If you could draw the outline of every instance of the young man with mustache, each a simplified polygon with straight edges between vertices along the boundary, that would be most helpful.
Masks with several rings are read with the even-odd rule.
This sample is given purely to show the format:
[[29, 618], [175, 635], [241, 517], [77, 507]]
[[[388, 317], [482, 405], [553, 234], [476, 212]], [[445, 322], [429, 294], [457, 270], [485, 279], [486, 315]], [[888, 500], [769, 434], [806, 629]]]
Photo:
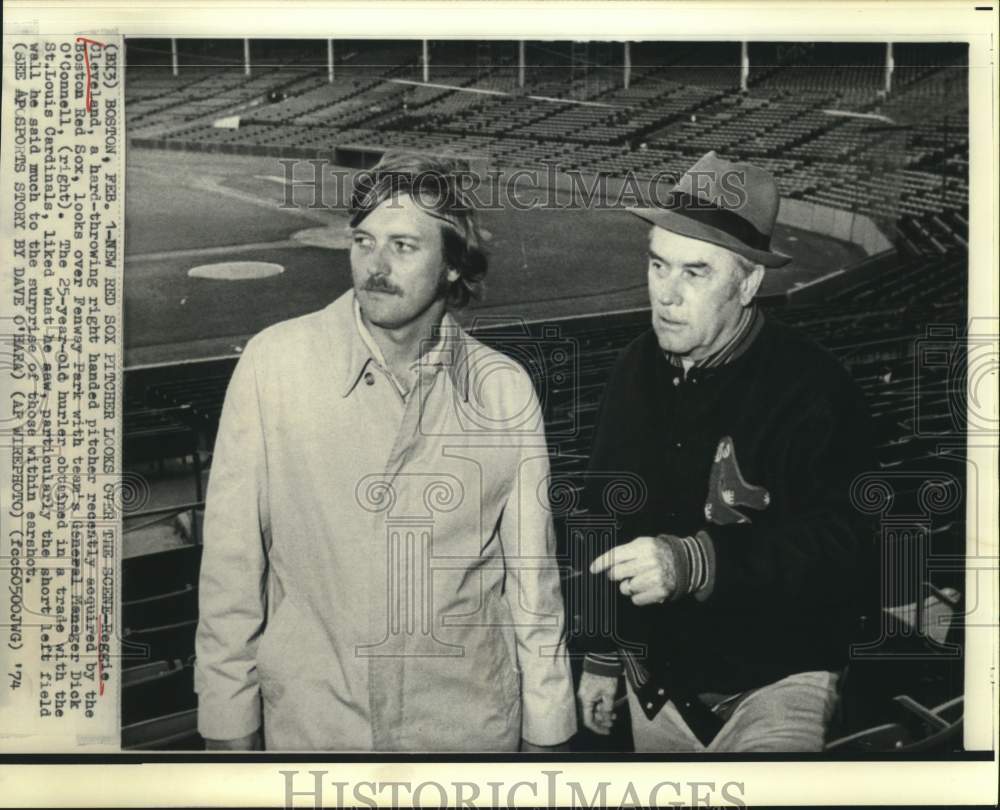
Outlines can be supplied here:
[[410, 751], [536, 751], [563, 745], [575, 731], [575, 713], [551, 518], [546, 495], [548, 463], [542, 414], [531, 380], [519, 365], [468, 336], [447, 311], [468, 301], [485, 274], [487, 265], [474, 212], [464, 197], [451, 164], [431, 159], [389, 154], [372, 171], [358, 174], [352, 201], [351, 290], [318, 312], [273, 326], [249, 341], [231, 381], [221, 421], [207, 499], [196, 667], [200, 731], [211, 749]]
[[[709, 152], [680, 180], [665, 206], [632, 210], [650, 224], [647, 273], [653, 327], [625, 349], [608, 381], [590, 462], [594, 482], [622, 472], [644, 483], [645, 502], [617, 516], [617, 536], [590, 551], [589, 615], [614, 617], [614, 633], [590, 627], [589, 651], [578, 693], [585, 725], [600, 735], [610, 733], [618, 675], [624, 667], [635, 747], [644, 752], [819, 751], [836, 702], [837, 680], [862, 615], [873, 613], [878, 567], [872, 526], [851, 501], [851, 485], [859, 474], [875, 468], [870, 420], [859, 389], [836, 360], [804, 337], [765, 318], [753, 301], [765, 273], [789, 261], [769, 247], [780, 200], [773, 176], [752, 165], [730, 163]], [[599, 488], [588, 485], [584, 499], [591, 513], [607, 524]]]

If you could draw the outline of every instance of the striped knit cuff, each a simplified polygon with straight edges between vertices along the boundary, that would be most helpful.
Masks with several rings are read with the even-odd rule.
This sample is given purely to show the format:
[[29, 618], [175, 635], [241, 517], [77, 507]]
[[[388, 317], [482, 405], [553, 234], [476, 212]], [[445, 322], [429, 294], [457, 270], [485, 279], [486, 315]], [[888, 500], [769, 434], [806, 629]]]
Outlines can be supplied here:
[[713, 570], [714, 555], [707, 548], [699, 533], [699, 537], [677, 537], [665, 534], [658, 536], [667, 542], [673, 556], [676, 579], [676, 588], [669, 600], [674, 601], [690, 594], [698, 594], [714, 579]]
[[622, 673], [623, 666], [618, 653], [604, 654], [589, 653], [584, 657], [583, 667], [583, 671], [592, 674], [608, 677], [617, 677]]
[[691, 569], [690, 555], [686, 549], [683, 538], [665, 534], [659, 534], [658, 539], [664, 541], [671, 552], [675, 579], [675, 590], [667, 597], [668, 601], [675, 601], [689, 594]]
[[695, 538], [702, 552], [705, 563], [705, 578], [703, 584], [697, 589], [693, 591], [695, 598], [701, 601], [707, 600], [714, 590], [716, 578], [716, 559], [713, 540], [706, 531], [702, 530], [696, 534]]

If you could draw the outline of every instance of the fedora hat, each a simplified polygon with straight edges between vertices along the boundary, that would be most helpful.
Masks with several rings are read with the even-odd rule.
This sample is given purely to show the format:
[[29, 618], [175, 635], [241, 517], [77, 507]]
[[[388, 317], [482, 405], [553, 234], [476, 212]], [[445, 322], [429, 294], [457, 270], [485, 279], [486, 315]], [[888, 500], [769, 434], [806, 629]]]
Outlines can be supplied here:
[[668, 200], [664, 206], [628, 208], [630, 212], [656, 226], [678, 234], [724, 247], [754, 262], [767, 267], [781, 267], [790, 261], [791, 257], [771, 250], [770, 243], [780, 203], [780, 196], [775, 178], [768, 172], [748, 163], [729, 162], [720, 158], [711, 150], [684, 174], [670, 192]]

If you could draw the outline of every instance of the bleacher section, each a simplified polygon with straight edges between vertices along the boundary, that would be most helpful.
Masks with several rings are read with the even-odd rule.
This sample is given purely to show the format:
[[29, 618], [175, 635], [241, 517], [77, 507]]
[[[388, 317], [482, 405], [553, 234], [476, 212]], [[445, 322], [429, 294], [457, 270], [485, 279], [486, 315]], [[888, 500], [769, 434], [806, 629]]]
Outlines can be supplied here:
[[[917, 45], [899, 45], [892, 95], [881, 93], [883, 46], [818, 45], [810, 49], [751, 44], [755, 61], [747, 93], [738, 89], [739, 46], [735, 43], [667, 43], [639, 52], [627, 90], [608, 64], [572, 63], [567, 49], [563, 64], [533, 65], [522, 89], [509, 53], [496, 48], [489, 62], [470, 45], [452, 48], [453, 63], [432, 66], [430, 87], [412, 83], [419, 73], [410, 53], [386, 47], [368, 54], [351, 53], [352, 61], [337, 66], [333, 84], [317, 66], [264, 64], [248, 78], [235, 68], [186, 68], [175, 79], [163, 68], [139, 68], [129, 74], [126, 109], [130, 136], [135, 145], [302, 156], [330, 156], [336, 148], [407, 149], [483, 157], [496, 165], [535, 167], [553, 163], [567, 170], [648, 177], [663, 171], [678, 174], [710, 148], [731, 159], [752, 159], [776, 172], [783, 195], [865, 214], [893, 228], [900, 213], [920, 221], [921, 227], [903, 227], [903, 238], [922, 250], [939, 251], [933, 240], [921, 237], [923, 229], [944, 245], [959, 241], [952, 216], [966, 217], [968, 186], [968, 106], [963, 52]], [[225, 115], [240, 115], [239, 129], [220, 129], [212, 124]], [[830, 110], [886, 116], [893, 122], [830, 115]], [[539, 48], [542, 60], [557, 52]]]

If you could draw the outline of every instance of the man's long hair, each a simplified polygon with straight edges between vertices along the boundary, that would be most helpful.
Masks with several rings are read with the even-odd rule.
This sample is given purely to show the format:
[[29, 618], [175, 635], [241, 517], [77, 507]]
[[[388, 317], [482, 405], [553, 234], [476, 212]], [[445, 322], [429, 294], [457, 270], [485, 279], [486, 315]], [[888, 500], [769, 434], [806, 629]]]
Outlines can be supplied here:
[[430, 156], [390, 151], [371, 169], [360, 172], [355, 177], [349, 213], [351, 227], [356, 227], [377, 207], [387, 200], [402, 194], [408, 195], [428, 214], [441, 221], [444, 258], [447, 266], [456, 270], [460, 276], [448, 286], [447, 299], [449, 307], [464, 307], [473, 299], [481, 296], [488, 265], [488, 260], [472, 200], [463, 190], [459, 177], [464, 170], [457, 161]]

